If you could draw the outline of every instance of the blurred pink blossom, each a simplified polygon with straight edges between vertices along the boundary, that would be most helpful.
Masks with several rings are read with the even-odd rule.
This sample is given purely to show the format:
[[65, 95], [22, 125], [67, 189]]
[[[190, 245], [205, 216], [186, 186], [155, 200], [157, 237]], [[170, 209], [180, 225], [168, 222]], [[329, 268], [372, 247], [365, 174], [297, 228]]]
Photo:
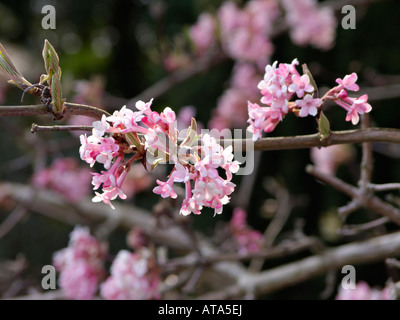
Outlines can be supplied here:
[[106, 246], [90, 235], [88, 228], [76, 226], [70, 235], [70, 239], [68, 247], [57, 252], [53, 256], [53, 263], [55, 267], [60, 273], [59, 284], [62, 290], [65, 292], [66, 296], [72, 299], [85, 300], [93, 298], [97, 291], [99, 281], [105, 276], [104, 262], [107, 251]]
[[323, 172], [330, 175], [335, 175], [337, 169], [339, 165], [347, 163], [351, 161], [354, 157], [354, 153], [351, 145], [333, 145], [328, 147], [320, 148], [311, 148], [311, 159], [317, 168]]
[[77, 159], [73, 158], [61, 158], [55, 160], [49, 167], [37, 172], [33, 175], [33, 185], [38, 188], [49, 189], [60, 194], [68, 200], [72, 202], [76, 202], [82, 200], [90, 194], [90, 186], [91, 176], [90, 169], [86, 167], [81, 167]]
[[342, 286], [339, 287], [338, 293], [334, 300], [392, 300], [390, 289], [388, 286], [381, 290], [372, 288], [364, 281], [359, 281], [356, 285], [356, 289], [346, 289]]
[[234, 2], [230, 1], [225, 2], [220, 8], [218, 12], [218, 16], [220, 20], [221, 30], [221, 39], [223, 47], [229, 56], [236, 60], [256, 62], [259, 66], [264, 65], [268, 62], [273, 50], [273, 46], [269, 36], [272, 30], [272, 26], [279, 15], [278, 4], [275, 0], [254, 0], [248, 2], [243, 9], [238, 8]]
[[111, 275], [101, 286], [101, 296], [108, 300], [141, 300], [160, 299], [160, 275], [155, 264], [155, 260], [149, 249], [142, 249], [136, 253], [132, 253], [126, 250], [121, 250], [116, 257], [111, 266]]
[[328, 7], [318, 7], [318, 2], [315, 0], [283, 0], [282, 3], [286, 12], [286, 21], [290, 28], [290, 34], [293, 42], [298, 45], [304, 46], [309, 44], [319, 49], [327, 50], [333, 46], [335, 38], [335, 30], [337, 23], [333, 10]]
[[191, 39], [198, 54], [203, 54], [211, 48], [216, 42], [216, 32], [217, 26], [215, 18], [211, 14], [207, 13], [204, 13], [199, 16], [198, 20], [195, 25], [192, 26], [189, 30], [189, 34]]
[[263, 236], [259, 231], [253, 229], [247, 225], [246, 219], [247, 213], [243, 209], [239, 208], [234, 208], [233, 215], [229, 225], [234, 238], [238, 246], [239, 253], [247, 254], [248, 253], [256, 253], [261, 249]]

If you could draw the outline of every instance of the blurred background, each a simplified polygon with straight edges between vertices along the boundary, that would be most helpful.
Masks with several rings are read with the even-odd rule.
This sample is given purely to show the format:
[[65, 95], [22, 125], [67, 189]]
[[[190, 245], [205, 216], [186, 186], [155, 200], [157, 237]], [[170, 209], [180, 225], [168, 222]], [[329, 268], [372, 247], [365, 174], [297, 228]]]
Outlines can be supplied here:
[[[0, 40], [25, 78], [35, 84], [44, 70], [41, 54], [45, 38], [49, 40], [59, 54], [64, 95], [68, 101], [93, 105], [112, 112], [137, 99], [149, 100], [147, 89], [178, 71], [184, 74], [184, 81], [167, 85], [167, 89], [155, 91], [154, 110], [159, 111], [168, 106], [177, 112], [195, 113], [197, 121], [206, 129], [215, 124], [216, 110], [221, 104], [225, 93], [232, 85], [232, 74], [236, 61], [229, 56], [210, 58], [211, 63], [188, 76], [202, 58], [193, 52], [188, 36], [190, 27], [196, 23], [202, 12], [216, 13], [223, 0], [144, 0], [64, 1], [34, 0], [24, 1], [0, 0]], [[270, 38], [274, 48], [268, 60], [289, 63], [295, 58], [309, 67], [321, 92], [335, 85], [335, 79], [357, 71], [361, 93], [368, 93], [370, 97], [372, 126], [399, 128], [400, 76], [399, 1], [359, 1], [363, 4], [356, 7], [356, 29], [343, 29], [340, 24], [343, 14], [337, 9], [334, 42], [330, 48], [319, 49], [311, 45], [296, 45], [286, 28]], [[306, 165], [314, 161], [309, 149], [261, 152], [252, 177], [240, 176], [233, 178], [238, 188], [222, 215], [213, 218], [211, 210], [193, 218], [194, 228], [207, 234], [230, 220], [234, 207], [243, 207], [247, 212], [248, 224], [263, 233], [271, 220], [278, 204], [277, 189], [282, 188], [290, 195], [290, 214], [282, 230], [280, 237], [299, 229], [306, 234], [320, 237], [325, 245], [334, 247], [352, 240], [368, 238], [372, 233], [362, 233], [356, 236], [341, 236], [336, 233], [342, 223], [336, 210], [350, 199], [331, 188], [320, 184], [305, 172]], [[0, 181], [64, 191], [58, 182], [67, 180], [85, 181], [85, 174], [89, 179], [77, 186], [76, 195], [69, 195], [71, 205], [82, 196], [89, 202], [92, 194], [87, 167], [79, 158], [79, 136], [66, 132], [30, 133], [31, 124], [51, 125], [56, 124], [50, 116], [38, 117], [0, 118]], [[53, 253], [67, 245], [68, 235], [74, 226], [27, 210], [10, 229], [5, 224], [14, 205], [0, 195], [0, 267], [8, 271], [21, 282], [1, 280], [6, 271], [0, 273], [0, 296], [26, 294], [28, 287], [40, 288], [42, 265], [51, 264]], [[374, 162], [373, 183], [400, 182], [400, 147], [377, 143], [374, 147]], [[150, 174], [138, 167], [131, 179], [129, 202], [150, 211], [160, 198], [151, 191], [155, 184], [154, 176], [166, 175], [162, 170]], [[337, 163], [334, 169], [339, 178], [356, 185], [359, 177], [360, 145], [352, 145], [331, 154]], [[318, 299], [325, 286], [325, 277], [317, 278], [263, 297], [269, 299]], [[316, 119], [309, 117], [300, 119], [291, 114], [268, 136], [284, 136], [315, 133], [317, 129]], [[384, 262], [357, 267], [357, 277], [374, 286], [383, 287], [388, 276]], [[20, 105], [21, 90], [6, 83], [6, 77], [0, 83], [0, 105]], [[352, 123], [344, 122], [345, 111], [333, 106], [325, 111], [333, 130], [353, 129]], [[49, 4], [56, 8], [56, 30], [42, 29], [43, 6]], [[115, 253], [126, 246], [126, 230], [115, 229], [110, 236], [110, 251]], [[370, 220], [376, 214], [359, 209], [348, 218], [348, 223], [362, 223]], [[268, 268], [302, 257], [303, 253], [290, 258], [270, 262], [263, 267]], [[246, 128], [246, 118], [228, 122], [231, 128]], [[88, 124], [88, 119], [66, 118], [62, 124]], [[241, 105], [246, 115], [248, 98], [257, 103], [260, 96], [245, 97]], [[40, 104], [39, 98], [26, 95], [23, 104]], [[372, 232], [385, 232], [396, 228], [388, 223], [384, 230]], [[67, 164], [56, 161], [64, 158], [71, 159]], [[334, 290], [327, 298], [336, 296]]]

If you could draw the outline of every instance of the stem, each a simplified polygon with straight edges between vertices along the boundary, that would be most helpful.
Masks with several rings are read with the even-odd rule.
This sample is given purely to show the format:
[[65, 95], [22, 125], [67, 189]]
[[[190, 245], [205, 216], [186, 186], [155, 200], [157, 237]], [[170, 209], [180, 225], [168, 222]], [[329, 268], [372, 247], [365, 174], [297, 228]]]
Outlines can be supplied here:
[[[328, 175], [322, 172], [309, 164], [306, 169], [307, 172], [312, 175], [319, 180], [333, 187], [339, 191], [347, 195], [353, 199], [359, 199], [360, 195], [359, 189], [346, 183], [343, 181], [333, 176]], [[362, 207], [370, 209], [386, 217], [400, 226], [400, 210], [389, 204], [384, 202], [379, 198], [375, 196], [369, 195], [368, 197], [364, 197], [359, 203]]]
[[31, 133], [35, 133], [41, 131], [90, 131], [94, 128], [91, 126], [86, 126], [72, 125], [58, 126], [60, 125], [50, 126], [41, 126], [34, 123], [33, 122], [31, 130]]
[[[10, 106], [0, 106], [0, 117], [25, 116], [37, 116], [51, 114], [46, 105], [42, 104], [32, 105]], [[66, 110], [65, 114], [79, 115], [86, 116], [94, 118], [99, 119], [104, 115], [109, 116], [110, 114], [106, 111], [102, 109], [95, 107], [87, 105], [65, 102]]]
[[261, 150], [265, 151], [272, 150], [278, 150], [299, 149], [317, 147], [326, 147], [331, 145], [370, 142], [400, 143], [400, 130], [391, 128], [369, 128], [367, 129], [361, 129], [341, 131], [332, 131], [329, 136], [322, 140], [321, 139], [321, 135], [318, 133], [308, 135], [304, 135], [287, 137], [273, 137], [260, 139], [254, 142], [250, 139], [244, 139], [240, 140], [234, 139], [225, 139], [223, 140], [226, 146], [232, 144], [234, 148], [240, 143], [242, 144], [242, 150], [246, 150], [246, 147], [254, 143], [254, 150]]

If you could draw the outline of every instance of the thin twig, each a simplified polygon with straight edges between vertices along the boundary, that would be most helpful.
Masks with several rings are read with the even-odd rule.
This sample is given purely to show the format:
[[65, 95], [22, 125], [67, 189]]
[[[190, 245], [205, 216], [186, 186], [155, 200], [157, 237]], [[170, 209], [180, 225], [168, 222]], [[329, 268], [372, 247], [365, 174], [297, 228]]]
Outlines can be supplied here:
[[381, 218], [371, 221], [367, 223], [356, 225], [346, 225], [339, 231], [341, 235], [349, 236], [358, 234], [358, 233], [372, 229], [387, 223], [391, 221], [386, 217], [381, 217]]
[[400, 183], [392, 183], [378, 184], [374, 184], [370, 183], [369, 185], [368, 183], [368, 188], [376, 192], [386, 191], [393, 190], [400, 190]]
[[[312, 175], [319, 180], [329, 185], [353, 199], [355, 198], [359, 198], [360, 196], [358, 188], [354, 187], [339, 179], [333, 176], [328, 175], [312, 166], [313, 165], [309, 165], [306, 169], [307, 172]], [[362, 207], [367, 208], [389, 218], [393, 222], [400, 225], [400, 210], [387, 203], [383, 201], [379, 198], [371, 195], [364, 198], [361, 203]]]
[[94, 128], [91, 126], [69, 125], [63, 125], [45, 126], [41, 126], [37, 124], [33, 123], [31, 129], [31, 133], [34, 133], [44, 131], [90, 131]]
[[[280, 185], [276, 180], [272, 179], [268, 179], [265, 184], [268, 191], [274, 195], [278, 203], [278, 207], [274, 216], [272, 220], [269, 224], [264, 233], [263, 244], [263, 248], [271, 248], [276, 238], [282, 229], [286, 222], [292, 209], [292, 204], [288, 190], [284, 187]], [[249, 269], [251, 272], [255, 272], [261, 270], [264, 261], [261, 259], [253, 259], [250, 264]]]
[[0, 226], [0, 239], [4, 237], [7, 234], [24, 218], [27, 213], [27, 209], [23, 206], [19, 205], [14, 209], [2, 223]]

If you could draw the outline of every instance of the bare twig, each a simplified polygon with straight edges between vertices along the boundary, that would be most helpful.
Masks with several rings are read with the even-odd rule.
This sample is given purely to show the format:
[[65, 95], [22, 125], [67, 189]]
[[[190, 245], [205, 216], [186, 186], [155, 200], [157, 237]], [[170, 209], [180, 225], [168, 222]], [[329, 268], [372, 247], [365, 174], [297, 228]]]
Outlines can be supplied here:
[[2, 238], [8, 233], [24, 218], [27, 213], [27, 211], [25, 207], [21, 206], [17, 206], [2, 223], [0, 226], [0, 239]]
[[[269, 224], [264, 233], [263, 246], [265, 248], [271, 248], [276, 238], [286, 222], [292, 209], [292, 204], [288, 190], [283, 186], [279, 185], [277, 181], [273, 179], [269, 179], [265, 182], [265, 186], [268, 191], [274, 195], [278, 203], [278, 207], [274, 216], [272, 220]], [[263, 263], [263, 259], [253, 259], [250, 264], [249, 269], [253, 272], [259, 271], [262, 267]]]
[[34, 123], [33, 123], [31, 128], [31, 132], [33, 133], [45, 131], [90, 131], [94, 128], [91, 126], [69, 125], [63, 125], [45, 126], [41, 126]]
[[400, 190], [400, 183], [392, 183], [378, 184], [374, 184], [370, 183], [368, 186], [368, 188], [376, 192], [394, 190]]
[[390, 220], [386, 217], [382, 217], [380, 218], [370, 222], [358, 225], [347, 225], [342, 228], [339, 232], [341, 234], [346, 236], [355, 235], [363, 231], [366, 231], [380, 226], [386, 223], [390, 222]]
[[[306, 169], [307, 172], [312, 175], [319, 180], [329, 185], [353, 199], [359, 199], [360, 195], [358, 188], [354, 187], [339, 179], [333, 176], [328, 175], [321, 171], [310, 165]], [[393, 222], [400, 225], [400, 210], [387, 203], [383, 201], [379, 198], [371, 195], [364, 198], [361, 203], [362, 207], [367, 208], [389, 218]]]

